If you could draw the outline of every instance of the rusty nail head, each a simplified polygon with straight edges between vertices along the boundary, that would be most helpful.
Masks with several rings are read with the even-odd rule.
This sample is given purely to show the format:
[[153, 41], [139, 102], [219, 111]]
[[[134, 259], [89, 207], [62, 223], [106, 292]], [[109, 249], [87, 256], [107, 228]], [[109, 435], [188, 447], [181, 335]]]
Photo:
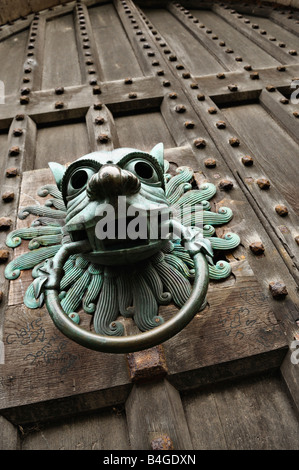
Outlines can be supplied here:
[[294, 117], [299, 118], [299, 113], [296, 111], [294, 111], [293, 114]]
[[252, 24], [252, 28], [255, 29], [259, 29], [259, 25], [257, 24]]
[[203, 94], [199, 94], [198, 93], [197, 98], [199, 101], [204, 101], [205, 99], [205, 95]]
[[64, 93], [64, 87], [58, 87], [56, 88], [55, 89], [55, 93], [58, 95], [60, 95]]
[[187, 110], [186, 109], [184, 105], [178, 105], [175, 107], [175, 111], [178, 113], [183, 113]]
[[288, 215], [288, 208], [284, 205], [280, 204], [276, 206], [275, 209], [276, 212], [279, 216], [284, 217], [287, 215]]
[[172, 92], [174, 93], [169, 93], [169, 95], [168, 95], [170, 99], [177, 99], [177, 93], [176, 93]]
[[281, 65], [277, 67], [277, 70], [281, 72], [285, 71], [286, 69], [287, 68], [283, 65]]
[[23, 133], [23, 129], [19, 128], [13, 130], [13, 135], [16, 137], [20, 137]]
[[230, 48], [228, 48], [224, 51], [229, 54], [234, 53], [234, 51]]
[[215, 168], [216, 166], [216, 160], [213, 158], [209, 158], [205, 160], [204, 163], [207, 168]]
[[269, 288], [273, 298], [278, 300], [280, 299], [284, 299], [288, 293], [286, 285], [281, 281], [273, 281], [269, 283]]
[[164, 80], [163, 82], [163, 86], [165, 87], [169, 87], [171, 84], [172, 83], [168, 80]]
[[93, 86], [97, 85], [97, 79], [96, 78], [92, 78], [89, 82], [90, 85]]
[[29, 87], [24, 87], [22, 88], [21, 89], [21, 95], [26, 95], [30, 94], [31, 90]]
[[6, 176], [7, 178], [16, 177], [18, 174], [18, 169], [14, 167], [6, 169]]
[[130, 375], [130, 379], [134, 382], [144, 383], [156, 379], [164, 377], [167, 373], [167, 366], [163, 346], [159, 345], [154, 347], [147, 350], [142, 351], [138, 351], [134, 353], [130, 353], [126, 355]]
[[125, 78], [124, 83], [124, 84], [128, 84], [126, 85], [131, 84], [133, 83], [133, 79], [131, 78]]
[[25, 73], [28, 74], [32, 72], [32, 69], [29, 67], [25, 67], [24, 70]]
[[148, 51], [147, 54], [148, 57], [154, 57], [155, 56], [155, 52], [153, 51]]
[[158, 77], [159, 76], [163, 76], [164, 74], [164, 70], [160, 70], [158, 71], [157, 72]]
[[15, 118], [17, 121], [21, 121], [25, 119], [25, 115], [23, 114], [17, 114], [15, 117]]
[[228, 87], [229, 90], [233, 92], [233, 91], [237, 91], [238, 90], [238, 86], [234, 84], [230, 85]]
[[30, 78], [28, 77], [23, 77], [23, 83], [29, 83], [30, 82]]
[[235, 59], [235, 61], [240, 62], [244, 61], [242, 60], [244, 59], [240, 56], [237, 56]]
[[209, 115], [210, 114], [216, 114], [217, 113], [217, 109], [215, 107], [212, 107], [208, 108]]
[[270, 92], [275, 92], [276, 89], [275, 88], [273, 85], [267, 85], [266, 88], [267, 91]]
[[224, 47], [226, 46], [226, 43], [224, 41], [220, 41], [219, 44], [219, 46]]
[[101, 110], [103, 106], [102, 103], [98, 102], [99, 103], [94, 103], [93, 108], [96, 110]]
[[289, 99], [288, 99], [284, 97], [280, 99], [280, 102], [283, 104], [289, 104]]
[[85, 63], [85, 64], [89, 66], [89, 65], [93, 65], [93, 63], [94, 63], [92, 59], [87, 59]]
[[252, 70], [252, 66], [248, 64], [244, 66], [244, 69], [247, 71], [251, 71]]
[[206, 147], [206, 143], [205, 139], [201, 138], [198, 138], [194, 140], [194, 143], [195, 147], [199, 148], [201, 149]]
[[100, 125], [102, 125], [105, 121], [105, 119], [103, 117], [99, 116], [95, 118], [95, 124]]
[[172, 54], [168, 57], [169, 61], [171, 61], [173, 62], [177, 60], [177, 56], [173, 54]]
[[280, 46], [278, 47], [285, 48], [286, 46], [286, 44], [282, 42], [281, 41], [278, 45]]
[[184, 124], [187, 129], [191, 129], [194, 128], [195, 125], [193, 121], [186, 121]]
[[265, 30], [260, 30], [260, 34], [265, 35], [267, 34], [267, 31]]
[[239, 139], [235, 137], [231, 137], [229, 140], [229, 144], [234, 147], [236, 147], [240, 145], [240, 143]]
[[28, 96], [26, 95], [21, 95], [20, 100], [20, 104], [24, 105], [28, 104], [30, 100]]
[[259, 74], [258, 72], [254, 72], [250, 74], [250, 78], [253, 80], [258, 80], [259, 78]]
[[226, 191], [230, 191], [233, 187], [233, 182], [230, 180], [228, 180], [224, 179], [219, 182], [219, 186], [218, 184], [220, 190]]
[[276, 37], [271, 36], [270, 38], [269, 36], [269, 40], [272, 41], [276, 41]]
[[106, 134], [101, 134], [97, 137], [99, 138], [97, 139], [99, 143], [104, 144], [109, 142], [109, 140], [110, 140], [108, 135]]
[[217, 35], [213, 35], [212, 38], [213, 40], [217, 40], [218, 38], [218, 36]]
[[253, 158], [250, 156], [246, 155], [244, 156], [243, 156], [241, 160], [245, 167], [246, 166], [252, 166], [253, 164]]
[[152, 62], [152, 66], [159, 66], [160, 64], [161, 63], [157, 60], [155, 60]]
[[18, 146], [14, 146], [10, 148], [9, 152], [9, 156], [13, 157], [19, 155], [20, 152], [20, 148]]
[[133, 93], [129, 93], [129, 95], [128, 95], [130, 99], [134, 99], [137, 98], [137, 93], [131, 92]]
[[216, 126], [218, 129], [222, 129], [226, 128], [226, 124], [225, 121], [218, 121], [217, 123], [216, 121]]
[[261, 178], [257, 180], [257, 183], [260, 188], [260, 189], [265, 190], [269, 189], [270, 187], [270, 181], [268, 179], [264, 178]]
[[8, 191], [2, 194], [2, 200], [5, 202], [9, 202], [13, 201], [15, 196], [14, 192], [10, 191]]
[[190, 86], [191, 89], [198, 89], [198, 84], [196, 83], [191, 83]]
[[190, 73], [188, 72], [184, 72], [182, 75], [183, 78], [186, 79], [190, 78]]
[[165, 434], [162, 435], [158, 437], [157, 437], [151, 441], [151, 449], [154, 450], [174, 450], [173, 442], [169, 436]]
[[290, 50], [288, 51], [290, 55], [295, 56], [297, 55], [297, 51], [293, 49], [294, 50]]
[[176, 67], [177, 70], [181, 70], [185, 68], [184, 67], [182, 64], [177, 64]]
[[223, 73], [219, 73], [215, 76], [219, 79], [224, 79], [225, 78], [225, 74]]
[[9, 230], [12, 224], [12, 220], [9, 218], [5, 217], [1, 217], [0, 220], [0, 231], [4, 231]]
[[101, 89], [99, 85], [97, 85], [93, 87], [93, 94], [101, 94]]
[[64, 103], [61, 101], [57, 101], [55, 104], [55, 109], [62, 109], [64, 107]]
[[3, 263], [7, 261], [9, 257], [9, 251], [4, 249], [0, 249], [0, 263]]
[[259, 241], [258, 241], [250, 244], [250, 249], [254, 255], [260, 255], [264, 254], [265, 249], [263, 243]]

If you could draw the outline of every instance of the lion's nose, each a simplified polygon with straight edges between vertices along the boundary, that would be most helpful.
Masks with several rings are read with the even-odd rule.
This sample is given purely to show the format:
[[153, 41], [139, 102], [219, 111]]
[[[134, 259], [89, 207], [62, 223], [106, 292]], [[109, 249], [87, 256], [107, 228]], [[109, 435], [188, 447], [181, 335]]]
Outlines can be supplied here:
[[111, 198], [123, 195], [126, 196], [134, 194], [138, 192], [140, 188], [140, 182], [137, 176], [129, 171], [122, 169], [116, 165], [110, 164], [102, 166], [98, 173], [92, 176], [87, 185], [87, 191], [88, 197], [92, 200]]

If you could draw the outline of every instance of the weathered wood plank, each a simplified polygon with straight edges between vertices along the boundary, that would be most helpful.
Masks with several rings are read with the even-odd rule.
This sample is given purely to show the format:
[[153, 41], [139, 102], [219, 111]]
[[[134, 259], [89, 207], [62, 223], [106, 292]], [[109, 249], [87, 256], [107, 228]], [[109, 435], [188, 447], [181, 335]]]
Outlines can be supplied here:
[[20, 446], [20, 444], [17, 427], [8, 421], [2, 416], [0, 416], [0, 450], [10, 450], [12, 451], [19, 450]]
[[95, 110], [92, 106], [89, 110], [86, 116], [86, 123], [91, 151], [108, 151], [119, 147], [119, 138], [117, 134], [116, 124], [111, 113], [107, 107], [101, 104], [100, 110]]
[[284, 11], [279, 12], [277, 11], [271, 11], [269, 15], [269, 18], [279, 25], [283, 26], [284, 29], [294, 34], [299, 35], [299, 26], [297, 22], [296, 21], [296, 17], [290, 14], [288, 15], [282, 14], [286, 12]]
[[165, 380], [159, 382], [143, 385], [134, 385], [134, 386], [126, 402], [126, 412], [129, 434], [131, 445], [134, 450], [151, 450], [153, 445], [152, 441], [166, 435], [172, 441], [173, 449], [182, 450], [192, 450], [192, 445], [186, 420], [179, 393]]
[[40, 428], [38, 426], [24, 430], [24, 435], [22, 443], [22, 450], [112, 450], [130, 450], [126, 420], [122, 406], [117, 406], [112, 408], [84, 416], [65, 420], [61, 423]]
[[[289, 64], [297, 62], [297, 58], [289, 54], [272, 41], [268, 40], [264, 36], [260, 34], [258, 29], [252, 28], [252, 26], [249, 19], [243, 18], [238, 20], [235, 10], [228, 10], [224, 9], [221, 5], [213, 5], [213, 11], [224, 19], [236, 29], [258, 45], [275, 58], [283, 64]], [[248, 23], [244, 21], [248, 19]], [[230, 13], [234, 11], [234, 14]]]
[[218, 385], [210, 387], [206, 390], [191, 392], [182, 395], [182, 399], [194, 448], [204, 450], [294, 450], [298, 448], [299, 427], [296, 413], [288, 400], [282, 381], [275, 375], [264, 375], [260, 377], [247, 379], [229, 384]]

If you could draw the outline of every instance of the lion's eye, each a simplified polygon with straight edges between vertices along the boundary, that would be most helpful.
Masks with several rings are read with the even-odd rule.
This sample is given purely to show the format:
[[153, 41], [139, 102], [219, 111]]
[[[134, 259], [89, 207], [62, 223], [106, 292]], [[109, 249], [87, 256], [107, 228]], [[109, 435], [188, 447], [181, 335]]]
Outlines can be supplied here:
[[146, 183], [150, 184], [159, 182], [159, 178], [155, 168], [151, 163], [146, 161], [140, 160], [133, 160], [126, 165], [125, 169], [133, 173]]
[[95, 170], [88, 168], [84, 168], [82, 169], [77, 169], [71, 176], [68, 183], [67, 191], [67, 195], [69, 196], [73, 196], [79, 194], [87, 185], [88, 181], [90, 178], [95, 172]]

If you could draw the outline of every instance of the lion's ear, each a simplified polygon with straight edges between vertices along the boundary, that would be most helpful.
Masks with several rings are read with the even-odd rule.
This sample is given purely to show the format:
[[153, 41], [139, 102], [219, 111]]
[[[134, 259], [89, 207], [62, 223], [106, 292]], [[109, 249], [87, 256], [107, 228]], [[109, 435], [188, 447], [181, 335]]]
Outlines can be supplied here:
[[163, 143], [159, 143], [150, 151], [150, 155], [151, 155], [157, 159], [163, 170], [164, 166], [164, 147]]
[[66, 167], [58, 163], [54, 162], [49, 162], [48, 164], [52, 172], [55, 179], [57, 185], [59, 189], [61, 188], [61, 184], [63, 176], [66, 170]]

